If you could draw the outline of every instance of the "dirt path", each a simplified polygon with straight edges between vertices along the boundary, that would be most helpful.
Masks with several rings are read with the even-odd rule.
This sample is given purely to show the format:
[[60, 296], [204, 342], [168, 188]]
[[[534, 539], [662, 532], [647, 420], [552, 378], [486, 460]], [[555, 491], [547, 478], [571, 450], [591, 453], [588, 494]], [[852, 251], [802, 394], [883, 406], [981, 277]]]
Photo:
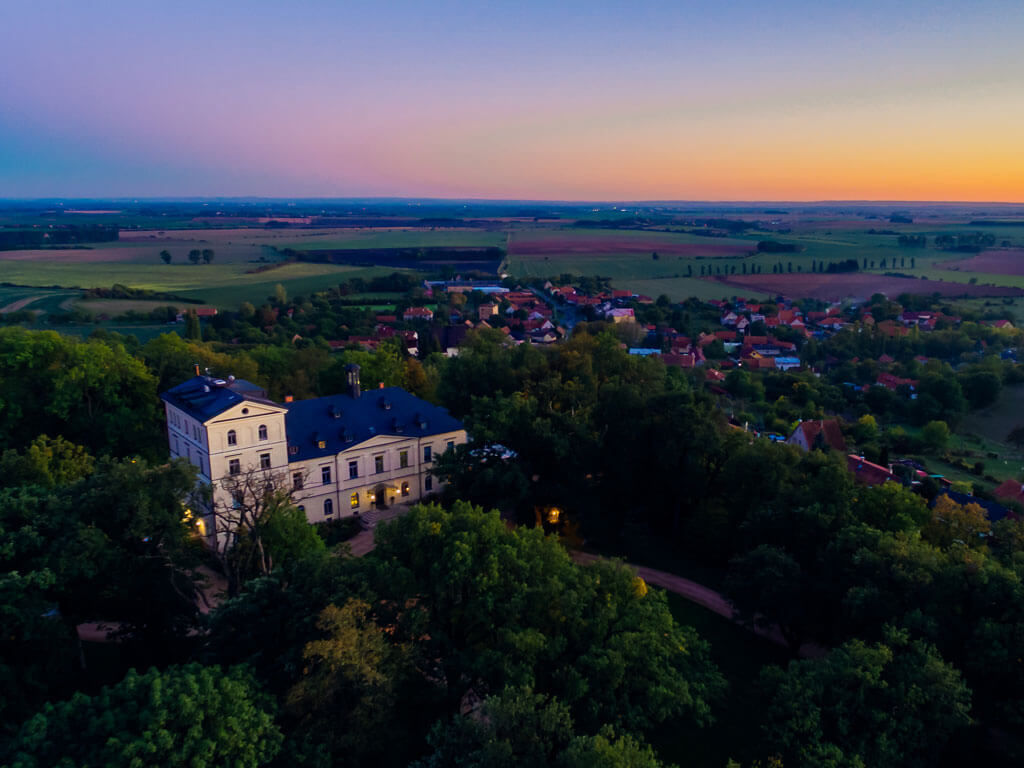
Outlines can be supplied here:
[[[646, 582], [674, 593], [746, 628], [751, 629], [737, 621], [732, 604], [718, 592], [698, 583], [677, 575], [643, 566], [624, 563]], [[788, 648], [788, 644], [777, 626], [765, 628], [757, 627], [750, 630], [776, 644]], [[803, 658], [821, 658], [827, 651], [819, 646], [807, 643], [801, 646], [799, 653]], [[584, 565], [607, 559], [595, 554], [584, 552], [573, 552], [572, 556], [575, 562]]]
[[39, 295], [25, 298], [11, 303], [3, 307], [0, 307], [0, 314], [5, 314], [17, 311], [38, 300], [46, 298], [46, 295]]

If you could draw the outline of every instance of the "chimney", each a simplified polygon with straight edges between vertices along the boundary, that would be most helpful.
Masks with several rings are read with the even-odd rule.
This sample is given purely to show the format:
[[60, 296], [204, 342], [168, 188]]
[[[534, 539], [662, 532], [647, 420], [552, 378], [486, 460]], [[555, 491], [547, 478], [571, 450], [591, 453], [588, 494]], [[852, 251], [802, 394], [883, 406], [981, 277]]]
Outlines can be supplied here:
[[349, 395], [354, 399], [360, 398], [360, 381], [359, 377], [360, 371], [360, 366], [353, 363], [346, 366], [347, 376], [347, 380]]

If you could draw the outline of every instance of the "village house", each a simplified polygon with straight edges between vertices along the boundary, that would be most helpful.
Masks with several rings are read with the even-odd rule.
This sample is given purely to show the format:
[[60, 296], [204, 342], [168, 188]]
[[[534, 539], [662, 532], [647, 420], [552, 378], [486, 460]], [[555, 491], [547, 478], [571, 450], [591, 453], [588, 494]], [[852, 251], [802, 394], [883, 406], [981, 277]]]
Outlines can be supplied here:
[[229, 510], [245, 501], [236, 497], [238, 481], [250, 477], [261, 483], [285, 483], [310, 524], [355, 515], [374, 515], [376, 509], [397, 502], [414, 502], [444, 486], [430, 473], [435, 457], [468, 440], [464, 425], [445, 411], [395, 386], [361, 392], [358, 365], [348, 366], [348, 393], [300, 401], [273, 402], [261, 388], [247, 381], [199, 375], [163, 393], [171, 458], [184, 457], [197, 468], [200, 482], [211, 489], [210, 507], [200, 514], [197, 523], [201, 535], [209, 537], [225, 533], [214, 523], [214, 511]]
[[866, 460], [863, 456], [858, 456], [850, 453], [847, 457], [847, 465], [857, 482], [867, 485], [881, 485], [888, 481], [899, 482], [891, 469]]
[[846, 444], [839, 425], [835, 419], [828, 420], [810, 420], [801, 422], [786, 441], [787, 444], [794, 445], [805, 451], [809, 451], [822, 444], [828, 447], [845, 453]]
[[434, 315], [433, 311], [425, 307], [411, 307], [406, 309], [403, 315], [403, 320], [407, 322], [416, 321], [423, 321], [432, 322]]

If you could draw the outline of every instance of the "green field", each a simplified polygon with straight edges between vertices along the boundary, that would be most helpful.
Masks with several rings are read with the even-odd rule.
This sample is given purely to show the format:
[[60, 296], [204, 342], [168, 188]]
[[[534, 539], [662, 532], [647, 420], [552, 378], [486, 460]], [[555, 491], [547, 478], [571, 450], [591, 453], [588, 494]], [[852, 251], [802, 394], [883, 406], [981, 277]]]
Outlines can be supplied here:
[[185, 298], [192, 298], [226, 309], [236, 309], [243, 301], [264, 302], [280, 282], [291, 295], [305, 294], [330, 287], [352, 277], [369, 277], [392, 273], [394, 269], [349, 267], [338, 265], [306, 263], [288, 263], [268, 271], [250, 273], [248, 265], [215, 263], [208, 265], [115, 263], [105, 262], [37, 262], [22, 260], [0, 262], [0, 274], [3, 280], [16, 285], [76, 288], [108, 288], [114, 284], [175, 294]]
[[357, 229], [333, 231], [323, 235], [305, 237], [292, 243], [280, 242], [278, 248], [288, 247], [300, 250], [356, 249], [444, 247], [505, 247], [507, 234], [498, 230], [459, 229], [415, 230], [391, 229], [387, 230], [371, 230]]
[[[1024, 276], [979, 273], [944, 269], [942, 265], [964, 260], [971, 255], [939, 250], [932, 245], [936, 234], [981, 231], [994, 233], [998, 243], [1006, 240], [1015, 246], [1024, 244], [1024, 232], [1014, 227], [974, 227], [962, 224], [891, 225], [854, 219], [846, 221], [796, 222], [788, 233], [749, 231], [738, 237], [711, 238], [686, 234], [630, 230], [581, 230], [567, 227], [516, 231], [512, 236], [508, 268], [515, 277], [550, 277], [564, 274], [609, 276], [616, 288], [628, 288], [653, 297], [664, 294], [677, 301], [693, 295], [699, 298], [722, 298], [724, 292], [737, 293], [734, 289], [711, 285], [699, 279], [701, 266], [724, 273], [735, 268], [737, 276], [759, 267], [762, 274], [772, 274], [775, 267], [785, 272], [811, 272], [813, 264], [829, 264], [854, 259], [871, 273], [895, 272], [951, 283], [977, 283], [1024, 288]], [[870, 227], [910, 234], [924, 234], [930, 239], [928, 248], [900, 248], [895, 235], [867, 234]], [[770, 240], [798, 247], [795, 253], [753, 253], [759, 240]], [[704, 253], [716, 245], [746, 249], [748, 253], [718, 254]], [[517, 252], [517, 245], [530, 242], [532, 253]], [[756, 299], [765, 295], [745, 289], [744, 293]]]
[[[1007, 435], [1015, 426], [1024, 425], [1024, 384], [1004, 388], [998, 401], [991, 407], [971, 412], [965, 419], [960, 432], [977, 435], [986, 442], [988, 450], [995, 450], [1001, 454], [1005, 453], [1011, 456], [1020, 456], [1020, 451], [1006, 442]], [[1015, 470], [1011, 467], [1011, 474]], [[998, 444], [998, 449], [994, 444]]]
[[[564, 225], [492, 222], [489, 228], [416, 229], [392, 228], [265, 229], [261, 228], [134, 230], [122, 232], [120, 242], [95, 244], [81, 249], [0, 252], [0, 281], [46, 289], [108, 287], [116, 283], [174, 294], [231, 310], [243, 301], [262, 302], [279, 282], [293, 295], [310, 293], [354, 276], [369, 276], [395, 271], [308, 263], [286, 263], [264, 272], [250, 271], [279, 261], [283, 249], [310, 250], [437, 247], [508, 247], [504, 268], [516, 278], [556, 277], [565, 274], [609, 277], [616, 288], [628, 288], [652, 297], [664, 294], [675, 300], [721, 298], [739, 293], [758, 299], [767, 294], [748, 289], [735, 289], [699, 279], [701, 268], [748, 274], [757, 266], [767, 276], [776, 268], [809, 273], [813, 262], [829, 264], [855, 258], [859, 264], [875, 262], [874, 273], [882, 273], [881, 260], [886, 259], [886, 269], [946, 283], [980, 283], [1024, 288], [1024, 275], [987, 274], [943, 269], [941, 265], [966, 260], [968, 255], [937, 250], [932, 246], [936, 234], [985, 231], [1014, 246], [1024, 245], [1024, 230], [1016, 227], [979, 227], [940, 220], [904, 225], [853, 217], [843, 220], [792, 217], [777, 223], [786, 233], [750, 230], [739, 236], [709, 237], [676, 231], [578, 228]], [[870, 228], [929, 236], [929, 248], [899, 248], [896, 235], [868, 234]], [[770, 240], [797, 246], [799, 252], [779, 254], [755, 253], [758, 240]], [[194, 266], [186, 260], [189, 249], [214, 249], [214, 263]], [[158, 256], [164, 248], [172, 253], [172, 264], [164, 265]]]

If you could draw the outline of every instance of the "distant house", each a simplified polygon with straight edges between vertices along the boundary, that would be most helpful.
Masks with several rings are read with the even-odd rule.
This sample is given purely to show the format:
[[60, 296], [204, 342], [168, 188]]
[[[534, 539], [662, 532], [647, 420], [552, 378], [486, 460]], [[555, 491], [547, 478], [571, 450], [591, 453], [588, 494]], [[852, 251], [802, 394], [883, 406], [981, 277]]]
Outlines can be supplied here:
[[[208, 318], [216, 316], [219, 310], [215, 307], [196, 307], [189, 309], [194, 312], [198, 318]], [[187, 312], [179, 312], [176, 316], [177, 322], [184, 322]]]
[[635, 316], [633, 308], [618, 308], [608, 311], [607, 316], [614, 323], [630, 323], [635, 322]]
[[867, 461], [861, 456], [850, 454], [847, 457], [847, 465], [857, 482], [867, 485], [879, 485], [889, 481], [897, 481], [896, 477], [889, 468]]
[[407, 322], [416, 321], [425, 321], [429, 322], [433, 320], [434, 314], [429, 308], [423, 307], [410, 307], [403, 313], [403, 320]]
[[1024, 483], [1013, 479], [1009, 479], [996, 488], [993, 493], [996, 498], [1004, 502], [1016, 502], [1024, 506]]
[[916, 388], [920, 381], [916, 380], [898, 377], [893, 374], [883, 372], [877, 375], [876, 384], [892, 391], [896, 391], [901, 387], [905, 386], [912, 390]]
[[846, 453], [846, 444], [837, 420], [812, 420], [801, 422], [786, 441], [787, 444], [794, 445], [805, 451], [809, 451], [822, 444], [832, 449]]

